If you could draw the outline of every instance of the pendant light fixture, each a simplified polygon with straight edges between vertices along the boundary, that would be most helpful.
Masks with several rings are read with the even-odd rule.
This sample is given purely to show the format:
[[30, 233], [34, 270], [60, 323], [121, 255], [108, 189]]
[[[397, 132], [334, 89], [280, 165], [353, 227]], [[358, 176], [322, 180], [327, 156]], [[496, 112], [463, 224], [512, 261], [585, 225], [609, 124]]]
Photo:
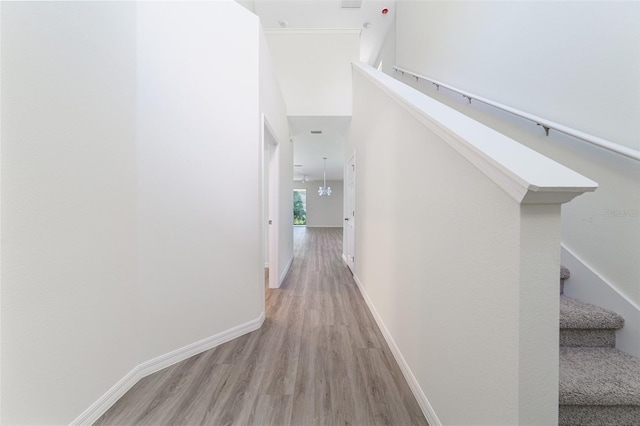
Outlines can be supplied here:
[[318, 188], [318, 195], [321, 196], [329, 196], [333, 193], [332, 192], [331, 188], [327, 186], [326, 181], [326, 157], [323, 157], [324, 161], [324, 185]]

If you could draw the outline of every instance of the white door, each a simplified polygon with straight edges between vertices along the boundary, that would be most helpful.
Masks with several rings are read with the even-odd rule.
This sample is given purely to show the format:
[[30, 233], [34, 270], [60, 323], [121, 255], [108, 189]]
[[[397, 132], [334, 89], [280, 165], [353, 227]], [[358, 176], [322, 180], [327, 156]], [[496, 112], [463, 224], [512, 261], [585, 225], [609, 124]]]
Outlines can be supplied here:
[[347, 172], [347, 183], [345, 217], [345, 228], [344, 226], [346, 248], [345, 259], [348, 266], [352, 272], [355, 272], [355, 175], [356, 171], [355, 152], [348, 163]]
[[279, 151], [279, 147], [275, 138], [263, 114], [263, 201], [264, 237], [265, 245], [264, 250], [265, 266], [268, 265], [269, 271], [269, 288], [275, 288], [279, 287], [279, 257], [278, 248], [279, 226], [278, 220], [279, 214], [279, 202], [278, 187], [279, 181], [278, 177], [279, 165], [278, 155]]

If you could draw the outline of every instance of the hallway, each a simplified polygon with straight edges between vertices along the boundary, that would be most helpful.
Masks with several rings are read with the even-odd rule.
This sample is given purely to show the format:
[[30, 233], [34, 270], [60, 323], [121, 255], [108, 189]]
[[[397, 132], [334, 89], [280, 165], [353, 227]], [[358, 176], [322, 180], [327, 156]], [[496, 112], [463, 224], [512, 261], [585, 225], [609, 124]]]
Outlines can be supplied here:
[[95, 423], [101, 425], [177, 424], [240, 425], [331, 425], [336, 424], [371, 425], [427, 425], [426, 421], [349, 272], [341, 260], [342, 230], [338, 228], [311, 228], [297, 227], [294, 231], [295, 250], [293, 263], [281, 289], [266, 289], [266, 319], [262, 328], [142, 379]]

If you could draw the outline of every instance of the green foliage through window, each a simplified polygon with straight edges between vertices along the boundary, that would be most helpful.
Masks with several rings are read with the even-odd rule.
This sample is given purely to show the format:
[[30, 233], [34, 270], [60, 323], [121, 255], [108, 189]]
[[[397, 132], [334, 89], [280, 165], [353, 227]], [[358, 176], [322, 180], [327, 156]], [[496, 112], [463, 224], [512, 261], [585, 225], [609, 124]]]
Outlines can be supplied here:
[[294, 225], [306, 225], [306, 190], [293, 190], [293, 207], [294, 221]]

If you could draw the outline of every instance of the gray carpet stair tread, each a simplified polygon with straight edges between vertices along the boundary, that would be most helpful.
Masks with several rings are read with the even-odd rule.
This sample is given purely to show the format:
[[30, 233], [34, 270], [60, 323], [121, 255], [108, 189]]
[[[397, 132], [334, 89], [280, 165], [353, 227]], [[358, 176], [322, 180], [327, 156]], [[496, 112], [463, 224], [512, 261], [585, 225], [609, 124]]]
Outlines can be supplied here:
[[613, 348], [584, 348], [560, 347], [560, 381], [559, 392], [561, 405], [640, 406], [640, 359]]
[[570, 278], [570, 270], [567, 268], [563, 266], [561, 266], [560, 269], [560, 279], [563, 280]]
[[560, 329], [620, 329], [624, 324], [624, 319], [621, 315], [598, 306], [582, 302], [578, 300], [564, 296], [560, 296]]

